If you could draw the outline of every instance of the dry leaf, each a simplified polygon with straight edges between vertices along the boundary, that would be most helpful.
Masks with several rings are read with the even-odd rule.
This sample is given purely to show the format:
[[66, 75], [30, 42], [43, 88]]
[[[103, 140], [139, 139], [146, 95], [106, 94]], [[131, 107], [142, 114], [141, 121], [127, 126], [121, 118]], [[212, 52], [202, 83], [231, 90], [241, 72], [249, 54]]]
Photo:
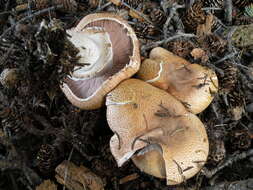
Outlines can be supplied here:
[[210, 15], [207, 15], [206, 20], [204, 24], [198, 25], [197, 30], [197, 36], [201, 37], [212, 33], [211, 31], [213, 23], [214, 23], [214, 16], [212, 14], [208, 14]]
[[56, 184], [53, 184], [55, 183], [49, 180], [45, 180], [44, 182], [43, 180], [43, 184], [42, 182], [38, 187], [37, 185], [36, 190], [57, 190], [57, 188]]
[[64, 185], [70, 190], [82, 190], [86, 189], [95, 190], [102, 190], [104, 189], [104, 185], [100, 177], [99, 177], [92, 172], [87, 168], [83, 166], [77, 167], [79, 166], [77, 166], [71, 162], [67, 161], [63, 161], [60, 165], [57, 166], [56, 171], [56, 176], [55, 176], [58, 182]]
[[135, 179], [139, 178], [139, 175], [136, 173], [132, 173], [134, 174], [131, 174], [122, 178], [119, 180], [119, 184], [123, 184], [128, 182], [131, 181], [135, 180]]

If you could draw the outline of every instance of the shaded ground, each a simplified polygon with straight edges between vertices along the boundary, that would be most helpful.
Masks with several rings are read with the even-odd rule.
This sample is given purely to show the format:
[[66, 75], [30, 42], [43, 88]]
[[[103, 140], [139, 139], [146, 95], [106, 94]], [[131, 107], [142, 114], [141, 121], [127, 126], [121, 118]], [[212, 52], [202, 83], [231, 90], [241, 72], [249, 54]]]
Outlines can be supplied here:
[[[105, 189], [143, 189], [147, 190], [160, 189], [203, 189], [209, 186], [221, 183], [238, 181], [253, 178], [253, 149], [252, 145], [253, 131], [253, 39], [247, 36], [253, 29], [248, 29], [245, 35], [234, 35], [228, 26], [236, 26], [244, 24], [253, 24], [253, 7], [248, 6], [251, 1], [233, 1], [233, 5], [218, 3], [223, 1], [204, 1], [205, 3], [197, 1], [192, 5], [179, 1], [153, 1], [129, 0], [124, 2], [148, 17], [142, 23], [136, 18], [128, 15], [126, 6], [117, 7], [102, 0], [76, 1], [76, 7], [71, 0], [62, 1], [64, 6], [57, 6], [41, 0], [35, 4], [31, 1], [0, 0], [0, 70], [15, 68], [11, 79], [0, 83], [0, 115], [1, 119], [0, 132], [0, 189], [33, 189], [45, 179], [55, 181], [54, 174], [55, 167], [64, 160], [70, 160], [78, 165], [82, 164], [101, 177], [106, 184]], [[65, 29], [73, 27], [86, 14], [102, 11], [110, 11], [117, 12], [127, 19], [135, 30], [141, 42], [142, 55], [146, 56], [152, 47], [162, 46], [180, 56], [197, 63], [210, 67], [215, 70], [218, 76], [220, 85], [219, 93], [215, 97], [213, 103], [203, 112], [199, 116], [206, 126], [210, 142], [210, 154], [206, 168], [195, 177], [179, 186], [167, 187], [165, 181], [150, 176], [140, 172], [131, 161], [119, 169], [110, 152], [109, 143], [112, 133], [107, 124], [105, 107], [95, 111], [82, 111], [72, 106], [67, 100], [59, 88], [60, 81], [71, 71], [76, 63], [76, 51], [66, 39]], [[194, 59], [190, 53], [195, 48], [201, 48], [207, 53], [200, 59]], [[136, 172], [140, 177], [127, 183], [119, 184], [120, 179]], [[200, 35], [197, 27], [205, 23], [211, 26], [211, 32], [204, 29], [204, 34]], [[207, 23], [207, 13], [215, 15], [214, 23]], [[210, 11], [210, 7], [219, 8], [214, 11]], [[238, 34], [245, 34], [241, 30]]]

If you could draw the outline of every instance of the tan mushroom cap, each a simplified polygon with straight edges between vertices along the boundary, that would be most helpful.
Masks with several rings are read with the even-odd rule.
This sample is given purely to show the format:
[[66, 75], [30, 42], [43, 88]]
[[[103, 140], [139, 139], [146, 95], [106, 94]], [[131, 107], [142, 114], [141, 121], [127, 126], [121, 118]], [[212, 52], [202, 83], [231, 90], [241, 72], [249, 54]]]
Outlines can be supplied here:
[[162, 48], [158, 47], [153, 49], [150, 53], [150, 58], [143, 61], [141, 65], [140, 69], [137, 74], [138, 78], [139, 78], [155, 86], [165, 90], [182, 102], [186, 107], [189, 111], [195, 114], [199, 113], [205, 109], [209, 105], [213, 99], [213, 94], [217, 92], [218, 88], [218, 80], [215, 72], [210, 69], [197, 64], [192, 64], [184, 59], [175, 55], [168, 51]]
[[119, 166], [120, 166], [133, 155], [135, 151], [146, 146], [146, 143], [136, 139], [140, 136], [155, 136], [161, 133], [160, 127], [156, 129], [160, 119], [155, 113], [159, 114], [159, 110], [164, 108], [168, 109], [164, 114], [179, 115], [188, 113], [182, 104], [173, 97], [164, 91], [157, 88], [143, 81], [136, 79], [129, 79], [124, 81], [108, 94], [106, 98], [107, 114], [107, 119], [109, 126], [115, 134], [111, 139], [110, 143], [111, 151], [115, 158]]
[[142, 155], [136, 155], [132, 157], [135, 164], [138, 168], [146, 173], [162, 178], [166, 177], [168, 185], [173, 185], [181, 183], [186, 180], [194, 176], [202, 167], [205, 163], [208, 157], [209, 145], [207, 135], [203, 123], [193, 114], [189, 114], [189, 115], [176, 118], [172, 121], [166, 121], [171, 124], [166, 129], [166, 135], [160, 137], [160, 144], [162, 151], [155, 149], [145, 153]]
[[[107, 120], [110, 127], [115, 134], [111, 139], [110, 144], [111, 151], [119, 166], [132, 157], [135, 152], [149, 145], [153, 145], [153, 147], [160, 147], [160, 153], [156, 152], [158, 148], [149, 151], [142, 156], [135, 156], [134, 161], [139, 168], [145, 172], [158, 177], [167, 177], [169, 184], [174, 184], [182, 182], [182, 176], [178, 177], [178, 170], [175, 170], [175, 161], [179, 163], [184, 170], [188, 165], [192, 167], [183, 173], [186, 179], [196, 174], [199, 169], [196, 165], [201, 166], [205, 163], [208, 153], [208, 141], [204, 126], [196, 116], [188, 112], [180, 102], [168, 93], [149, 84], [137, 79], [129, 79], [123, 82], [107, 95], [106, 101], [107, 109]], [[191, 162], [201, 162], [197, 164]], [[172, 170], [173, 174], [170, 173]]]
[[[113, 56], [113, 64], [115, 65], [106, 66], [103, 72], [98, 73], [94, 75], [95, 71], [90, 77], [86, 72], [83, 76], [80, 72], [72, 78], [70, 77], [65, 80], [61, 88], [70, 102], [74, 105], [82, 109], [97, 109], [103, 105], [106, 94], [116, 87], [122, 80], [129, 78], [137, 72], [139, 68], [140, 64], [140, 60], [139, 43], [137, 38], [132, 28], [128, 25], [127, 21], [116, 15], [111, 13], [98, 13], [85, 16], [73, 30], [77, 33], [85, 33], [88, 27], [91, 32], [93, 28], [94, 29], [103, 30], [109, 34], [112, 45], [113, 51], [116, 51]], [[124, 39], [128, 40], [125, 44], [120, 40]], [[100, 70], [102, 69], [98, 67]]]

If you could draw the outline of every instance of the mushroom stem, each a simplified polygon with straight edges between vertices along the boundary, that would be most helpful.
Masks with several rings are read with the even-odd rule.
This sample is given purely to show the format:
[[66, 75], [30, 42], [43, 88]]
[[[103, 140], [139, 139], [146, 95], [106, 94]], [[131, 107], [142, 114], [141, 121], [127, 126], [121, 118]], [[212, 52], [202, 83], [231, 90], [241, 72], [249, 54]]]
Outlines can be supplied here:
[[[69, 30], [66, 32], [70, 35], [69, 39], [75, 46], [79, 51], [78, 57], [80, 56], [79, 62], [82, 66], [76, 66], [71, 78], [74, 80], [86, 79], [94, 76], [98, 76], [102, 74], [112, 66], [113, 62], [113, 54], [111, 44], [110, 35], [101, 28], [97, 27], [98, 28], [88, 28], [84, 31], [78, 32], [74, 30]], [[83, 73], [89, 71], [89, 73], [85, 75]]]

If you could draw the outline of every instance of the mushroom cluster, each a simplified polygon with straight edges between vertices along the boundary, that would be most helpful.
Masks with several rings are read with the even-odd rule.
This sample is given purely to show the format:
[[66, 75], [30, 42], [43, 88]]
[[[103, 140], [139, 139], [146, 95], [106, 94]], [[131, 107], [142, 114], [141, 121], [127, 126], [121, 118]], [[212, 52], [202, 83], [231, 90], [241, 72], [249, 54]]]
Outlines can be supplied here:
[[[217, 76], [213, 71], [197, 64], [192, 64], [185, 60], [160, 47], [153, 49], [150, 53], [149, 57], [140, 64], [140, 56], [138, 40], [130, 26], [121, 18], [113, 14], [98, 13], [86, 16], [75, 28], [68, 31], [70, 40], [80, 51], [79, 67], [65, 80], [61, 88], [69, 100], [76, 106], [83, 109], [95, 109], [101, 107], [105, 99], [107, 108], [107, 119], [109, 126], [114, 133], [110, 141], [110, 149], [120, 168], [130, 157], [138, 168], [147, 173], [160, 178], [166, 178], [168, 185], [178, 184], [195, 175], [206, 162], [209, 149], [208, 139], [204, 125], [195, 114], [202, 112], [211, 102], [214, 94], [218, 88]], [[137, 72], [137, 79], [128, 79]]]

